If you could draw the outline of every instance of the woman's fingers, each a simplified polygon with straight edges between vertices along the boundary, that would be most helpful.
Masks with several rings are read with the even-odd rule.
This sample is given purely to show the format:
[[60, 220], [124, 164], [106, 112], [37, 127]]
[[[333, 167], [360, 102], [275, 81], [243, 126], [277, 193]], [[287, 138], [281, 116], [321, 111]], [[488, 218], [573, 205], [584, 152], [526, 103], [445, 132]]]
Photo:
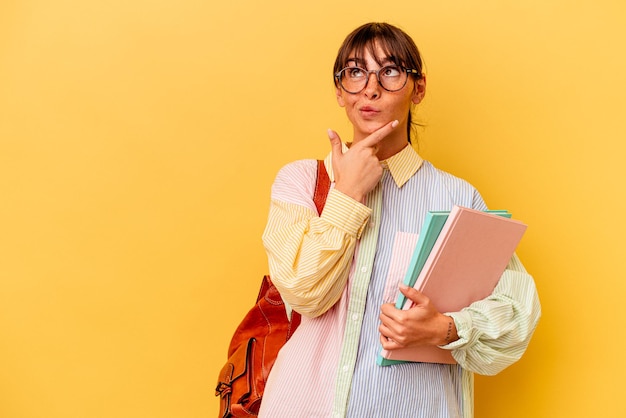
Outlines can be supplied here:
[[359, 147], [360, 146], [374, 148], [375, 146], [377, 150], [377, 144], [378, 144], [398, 126], [399, 123], [396, 119], [380, 128], [362, 140], [358, 142]]
[[331, 145], [333, 158], [332, 162], [336, 189], [358, 201], [362, 202], [364, 198], [376, 185], [382, 176], [383, 170], [378, 159], [377, 154], [380, 142], [398, 125], [398, 120], [386, 124], [365, 138], [352, 144], [349, 150], [343, 155], [341, 139], [335, 131], [329, 129], [328, 134]]

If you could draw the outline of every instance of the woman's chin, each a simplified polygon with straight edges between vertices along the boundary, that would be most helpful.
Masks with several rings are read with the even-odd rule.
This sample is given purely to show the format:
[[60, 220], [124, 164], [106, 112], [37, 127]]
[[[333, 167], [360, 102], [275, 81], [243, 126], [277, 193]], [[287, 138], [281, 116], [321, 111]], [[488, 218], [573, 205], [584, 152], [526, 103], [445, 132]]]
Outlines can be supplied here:
[[356, 131], [364, 137], [368, 136], [372, 134], [381, 128], [385, 126], [385, 123], [384, 123], [377, 121], [368, 121], [368, 122], [360, 124], [359, 129]]

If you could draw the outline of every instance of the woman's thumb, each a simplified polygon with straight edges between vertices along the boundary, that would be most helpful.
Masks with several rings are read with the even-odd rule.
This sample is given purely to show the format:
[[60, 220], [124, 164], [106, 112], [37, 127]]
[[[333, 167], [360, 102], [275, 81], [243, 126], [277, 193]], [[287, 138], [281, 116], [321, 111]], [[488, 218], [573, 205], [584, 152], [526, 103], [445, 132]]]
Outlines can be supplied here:
[[414, 303], [412, 303], [413, 306], [423, 304], [427, 300], [426, 296], [414, 288], [406, 285], [402, 283], [399, 287], [401, 292], [410, 300]]
[[340, 156], [342, 153], [342, 149], [341, 140], [339, 136], [336, 132], [331, 129], [328, 129], [327, 133], [330, 140], [331, 148], [334, 157], [335, 156]]

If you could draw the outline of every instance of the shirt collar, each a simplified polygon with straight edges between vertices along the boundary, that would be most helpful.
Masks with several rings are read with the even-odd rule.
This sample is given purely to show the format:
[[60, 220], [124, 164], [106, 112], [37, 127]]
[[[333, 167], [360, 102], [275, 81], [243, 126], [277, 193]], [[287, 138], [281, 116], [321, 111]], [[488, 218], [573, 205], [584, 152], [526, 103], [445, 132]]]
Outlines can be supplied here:
[[[384, 169], [388, 169], [394, 181], [399, 188], [403, 186], [419, 169], [423, 165], [423, 160], [410, 144], [407, 144], [402, 150], [389, 158], [381, 162]], [[325, 159], [325, 165], [329, 175], [331, 182], [335, 181], [333, 172], [332, 171], [332, 151]], [[342, 144], [342, 150], [344, 154], [349, 149], [346, 144]]]

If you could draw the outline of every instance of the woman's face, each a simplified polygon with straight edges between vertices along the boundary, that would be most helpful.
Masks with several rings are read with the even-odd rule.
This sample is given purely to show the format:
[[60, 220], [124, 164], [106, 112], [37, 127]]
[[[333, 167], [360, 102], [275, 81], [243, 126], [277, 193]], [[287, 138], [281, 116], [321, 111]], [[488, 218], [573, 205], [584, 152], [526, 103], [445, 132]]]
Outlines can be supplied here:
[[[352, 94], [345, 91], [339, 86], [336, 90], [337, 100], [340, 106], [345, 108], [347, 116], [354, 128], [354, 142], [358, 142], [386, 124], [394, 120], [399, 120], [399, 125], [383, 142], [389, 143], [393, 142], [402, 147], [406, 146], [408, 140], [406, 136], [408, 119], [408, 114], [411, 104], [418, 104], [424, 96], [425, 90], [425, 81], [424, 77], [416, 81], [410, 76], [406, 84], [402, 89], [392, 92], [385, 90], [377, 81], [376, 74], [370, 73], [369, 80], [365, 89], [358, 93]], [[357, 66], [369, 71], [375, 71], [384, 66], [395, 64], [384, 53], [381, 47], [376, 44], [375, 52], [381, 64], [374, 58], [366, 48], [363, 59], [357, 59], [353, 52], [346, 66], [350, 67]]]

